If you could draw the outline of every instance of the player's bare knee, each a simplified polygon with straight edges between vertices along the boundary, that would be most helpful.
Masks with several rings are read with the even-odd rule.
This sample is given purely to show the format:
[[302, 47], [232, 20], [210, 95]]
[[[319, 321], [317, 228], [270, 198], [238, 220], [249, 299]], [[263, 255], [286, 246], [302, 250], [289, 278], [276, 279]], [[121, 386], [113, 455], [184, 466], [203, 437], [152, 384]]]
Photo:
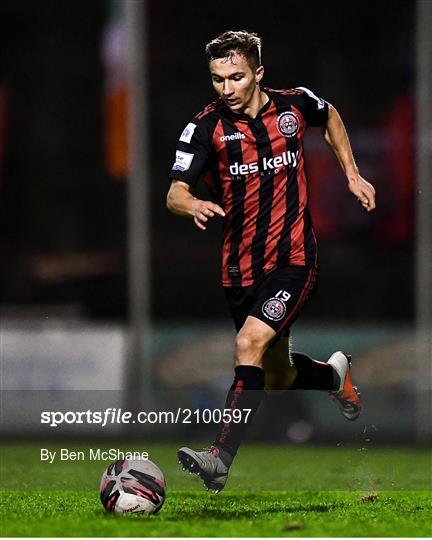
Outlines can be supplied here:
[[252, 346], [253, 348], [251, 337], [247, 334], [238, 334], [236, 340], [236, 356], [239, 357], [246, 355], [252, 351]]
[[266, 345], [259, 337], [249, 333], [242, 333], [240, 332], [236, 339], [236, 364], [239, 365], [245, 364], [262, 366], [262, 358]]

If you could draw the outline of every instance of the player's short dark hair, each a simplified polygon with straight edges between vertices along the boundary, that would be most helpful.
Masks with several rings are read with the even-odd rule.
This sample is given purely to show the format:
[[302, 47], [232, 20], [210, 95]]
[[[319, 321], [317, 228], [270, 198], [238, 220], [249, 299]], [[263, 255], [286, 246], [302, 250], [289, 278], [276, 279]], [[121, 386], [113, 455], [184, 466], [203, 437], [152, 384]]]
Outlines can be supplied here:
[[208, 61], [209, 62], [215, 59], [231, 57], [234, 51], [244, 56], [247, 60], [251, 68], [255, 69], [261, 65], [261, 38], [255, 33], [242, 30], [240, 31], [226, 31], [215, 38], [207, 44], [205, 50]]

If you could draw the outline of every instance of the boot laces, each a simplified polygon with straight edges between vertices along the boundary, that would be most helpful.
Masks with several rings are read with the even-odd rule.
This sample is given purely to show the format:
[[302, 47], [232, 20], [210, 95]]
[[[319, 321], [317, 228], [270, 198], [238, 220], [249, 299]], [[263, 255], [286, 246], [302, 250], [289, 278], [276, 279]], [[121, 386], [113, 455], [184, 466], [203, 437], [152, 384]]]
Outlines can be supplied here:
[[213, 456], [218, 457], [219, 457], [219, 448], [214, 445], [210, 445], [210, 446], [204, 448], [203, 450], [212, 454]]

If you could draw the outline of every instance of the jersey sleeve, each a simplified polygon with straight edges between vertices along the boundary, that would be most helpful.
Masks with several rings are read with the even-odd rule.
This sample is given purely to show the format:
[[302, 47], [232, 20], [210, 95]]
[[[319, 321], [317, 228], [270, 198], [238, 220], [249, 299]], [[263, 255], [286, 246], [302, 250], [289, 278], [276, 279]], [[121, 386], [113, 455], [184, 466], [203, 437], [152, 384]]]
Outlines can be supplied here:
[[178, 142], [175, 156], [175, 160], [168, 178], [182, 181], [192, 186], [196, 185], [208, 162], [211, 150], [211, 143], [209, 134], [204, 122], [196, 119], [187, 124], [180, 136]]
[[323, 99], [317, 96], [310, 90], [304, 87], [298, 87], [295, 89], [303, 92], [302, 97], [302, 102], [301, 111], [308, 125], [312, 127], [317, 126], [323, 126], [328, 121], [328, 103]]

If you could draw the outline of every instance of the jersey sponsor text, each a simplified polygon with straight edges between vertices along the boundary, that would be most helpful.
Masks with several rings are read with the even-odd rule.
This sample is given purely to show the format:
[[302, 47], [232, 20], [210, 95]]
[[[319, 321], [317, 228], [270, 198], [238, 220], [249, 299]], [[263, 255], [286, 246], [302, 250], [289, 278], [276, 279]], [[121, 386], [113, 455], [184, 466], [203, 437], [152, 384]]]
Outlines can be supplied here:
[[274, 170], [284, 166], [291, 168], [296, 167], [298, 162], [299, 150], [295, 151], [285, 151], [279, 156], [269, 158], [263, 157], [261, 161], [261, 168], [259, 167], [259, 163], [257, 161], [247, 164], [241, 164], [236, 162], [229, 167], [231, 175], [244, 175], [256, 173], [260, 171]]

